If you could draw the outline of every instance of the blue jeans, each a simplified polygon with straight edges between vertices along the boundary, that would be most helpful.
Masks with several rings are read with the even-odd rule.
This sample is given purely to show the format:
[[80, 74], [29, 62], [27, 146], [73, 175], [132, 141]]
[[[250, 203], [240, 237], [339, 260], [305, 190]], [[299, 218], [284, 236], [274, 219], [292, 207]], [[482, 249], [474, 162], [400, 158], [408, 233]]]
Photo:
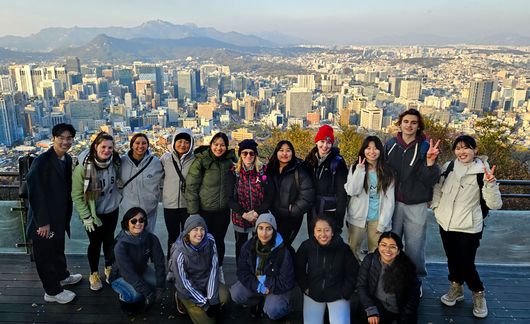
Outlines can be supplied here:
[[349, 300], [341, 299], [331, 302], [326, 303], [324, 302], [317, 302], [308, 296], [304, 294], [303, 298], [303, 316], [305, 324], [319, 324], [324, 323], [324, 317], [326, 306], [327, 305], [329, 312], [329, 324], [346, 324], [350, 323], [350, 304]]
[[426, 235], [428, 208], [427, 210], [427, 203], [408, 205], [401, 202], [396, 202], [392, 223], [392, 231], [402, 237], [405, 252], [410, 258], [416, 267], [417, 276], [420, 278], [427, 276], [427, 272], [425, 264], [425, 257]]
[[[144, 299], [144, 297], [141, 293], [137, 292], [133, 286], [124, 279], [125, 278], [120, 277], [112, 282], [111, 285], [112, 289], [119, 294], [120, 300], [127, 303], [135, 303], [140, 301]], [[142, 274], [142, 279], [154, 290], [156, 286], [156, 277], [154, 269], [151, 267], [147, 267], [147, 268], [143, 275]]]

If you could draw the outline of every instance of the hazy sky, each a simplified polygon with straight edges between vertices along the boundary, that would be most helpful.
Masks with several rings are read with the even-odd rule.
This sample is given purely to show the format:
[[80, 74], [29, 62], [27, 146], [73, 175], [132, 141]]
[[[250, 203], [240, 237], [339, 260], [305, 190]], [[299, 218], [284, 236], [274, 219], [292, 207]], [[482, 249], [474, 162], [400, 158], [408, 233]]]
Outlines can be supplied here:
[[417, 0], [270, 0], [187, 0], [179, 1], [147, 0], [129, 0], [125, 1], [99, 0], [80, 1], [72, 0], [0, 0], [0, 36], [7, 35], [26, 36], [47, 27], [71, 27], [75, 25], [85, 27], [124, 26], [129, 27], [138, 25], [148, 20], [161, 19], [177, 24], [192, 23], [202, 27], [213, 27], [222, 31], [235, 31], [243, 33], [250, 33], [274, 30], [318, 43], [336, 43], [341, 44], [372, 39], [376, 37], [414, 33], [435, 34], [441, 36], [480, 36], [504, 33], [515, 33], [530, 37], [530, 0], [439, 0], [435, 1]]

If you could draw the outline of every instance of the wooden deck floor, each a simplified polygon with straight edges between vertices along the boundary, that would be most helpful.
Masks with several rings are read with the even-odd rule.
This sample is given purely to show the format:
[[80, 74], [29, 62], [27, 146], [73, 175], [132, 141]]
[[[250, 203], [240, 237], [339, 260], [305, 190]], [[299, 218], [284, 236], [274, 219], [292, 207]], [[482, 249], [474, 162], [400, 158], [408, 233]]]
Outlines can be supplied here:
[[[88, 264], [85, 256], [69, 255], [68, 260], [71, 271], [82, 273], [85, 277], [82, 282], [70, 288], [79, 296], [71, 303], [66, 305], [43, 302], [43, 291], [34, 266], [26, 255], [0, 254], [0, 322], [5, 323], [161, 323], [192, 323], [188, 318], [177, 315], [170, 290], [167, 290], [161, 305], [156, 305], [147, 312], [131, 318], [121, 313], [115, 293], [107, 285], [99, 292], [89, 291], [87, 278]], [[448, 285], [446, 278], [447, 273], [445, 264], [428, 264], [429, 276], [423, 283], [424, 293], [419, 312], [420, 323], [493, 323], [530, 322], [530, 267], [521, 267], [494, 265], [484, 265], [479, 267], [479, 271], [486, 285], [489, 314], [488, 318], [482, 320], [474, 319], [471, 312], [472, 306], [470, 293], [466, 290], [466, 300], [452, 308], [443, 306], [439, 301], [439, 296], [446, 292]], [[269, 321], [251, 319], [247, 309], [230, 303], [224, 308], [222, 323], [265, 323]], [[298, 290], [293, 296], [293, 313], [279, 323], [302, 323], [301, 296]], [[233, 259], [228, 258], [225, 265], [225, 272], [228, 285], [235, 281], [235, 267]], [[351, 322], [356, 322], [354, 317]]]

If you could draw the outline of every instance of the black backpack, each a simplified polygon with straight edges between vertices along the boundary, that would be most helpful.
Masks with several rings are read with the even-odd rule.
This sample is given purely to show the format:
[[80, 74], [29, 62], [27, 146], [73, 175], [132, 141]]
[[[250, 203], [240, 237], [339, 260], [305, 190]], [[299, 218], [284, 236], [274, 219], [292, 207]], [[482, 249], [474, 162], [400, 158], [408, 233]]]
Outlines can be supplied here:
[[[482, 189], [484, 185], [484, 173], [477, 173], [476, 176], [477, 182], [479, 186], [480, 199], [480, 203], [483, 219], [487, 217], [490, 209], [487, 205], [483, 197], [482, 190]], [[452, 160], [447, 167], [447, 169], [440, 175], [446, 179], [449, 173], [453, 171], [455, 162], [456, 161]]]

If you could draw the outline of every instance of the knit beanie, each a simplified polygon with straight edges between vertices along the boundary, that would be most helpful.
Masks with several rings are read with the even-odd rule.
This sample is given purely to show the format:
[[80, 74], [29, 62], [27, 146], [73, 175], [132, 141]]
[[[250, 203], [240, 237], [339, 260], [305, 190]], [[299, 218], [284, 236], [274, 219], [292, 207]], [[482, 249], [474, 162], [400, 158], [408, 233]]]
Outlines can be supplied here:
[[315, 143], [321, 140], [329, 140], [333, 145], [334, 141], [334, 132], [332, 127], [328, 125], [324, 125], [320, 127], [315, 137], [314, 143], [315, 141]]
[[271, 225], [273, 227], [274, 231], [277, 231], [277, 226], [275, 218], [271, 213], [264, 213], [260, 215], [256, 221], [255, 227], [257, 231], [257, 228], [260, 223], [267, 223]]
[[197, 214], [194, 214], [189, 216], [186, 220], [184, 225], [183, 232], [185, 235], [190, 233], [193, 228], [201, 226], [202, 227], [206, 230], [208, 229], [204, 220], [201, 216]]
[[242, 141], [241, 141], [238, 146], [238, 156], [240, 156], [242, 151], [246, 149], [249, 149], [253, 151], [258, 155], [257, 144], [253, 139], [246, 139]]
[[182, 132], [175, 135], [174, 142], [179, 141], [177, 140], [183, 139], [189, 142], [191, 142], [191, 137], [188, 133]]

